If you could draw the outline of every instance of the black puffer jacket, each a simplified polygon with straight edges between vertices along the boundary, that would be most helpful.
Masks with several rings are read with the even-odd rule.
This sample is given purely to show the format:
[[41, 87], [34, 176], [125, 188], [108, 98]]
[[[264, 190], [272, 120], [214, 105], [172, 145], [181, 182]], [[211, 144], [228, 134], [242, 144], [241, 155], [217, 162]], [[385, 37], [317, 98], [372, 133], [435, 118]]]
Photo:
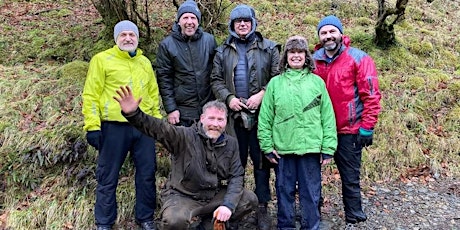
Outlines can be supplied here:
[[190, 127], [178, 126], [171, 125], [164, 121], [145, 114], [139, 108], [136, 112], [128, 115], [124, 114], [128, 121], [142, 132], [153, 137], [165, 146], [166, 149], [172, 154], [171, 171], [166, 189], [173, 189], [191, 197], [197, 200], [211, 200], [223, 185], [227, 184], [227, 192], [221, 205], [226, 206], [234, 211], [240, 199], [243, 192], [243, 178], [244, 170], [241, 164], [239, 154], [237, 140], [233, 137], [225, 134], [214, 144], [205, 134], [201, 123], [197, 123]]
[[[255, 32], [256, 38], [254, 42], [248, 47], [246, 55], [248, 62], [248, 68], [249, 96], [256, 94], [266, 87], [271, 78], [279, 74], [279, 68], [280, 52], [281, 46], [273, 41], [263, 38], [259, 32]], [[235, 67], [238, 61], [238, 55], [235, 43], [234, 42], [234, 38], [231, 34], [224, 43], [218, 47], [213, 62], [213, 68], [211, 76], [211, 81], [212, 89], [217, 99], [225, 102], [228, 106], [231, 99], [235, 97], [234, 72]], [[232, 118], [232, 114], [230, 114], [227, 126], [227, 131], [234, 136], [234, 122]]]
[[158, 49], [155, 69], [161, 96], [165, 110], [168, 113], [179, 110], [182, 120], [198, 120], [201, 113], [202, 106], [207, 102], [214, 99], [210, 85], [210, 75], [212, 68], [212, 62], [217, 44], [213, 35], [202, 31], [201, 27], [197, 30], [194, 36], [188, 39], [182, 36], [179, 25], [175, 22], [172, 33], [160, 42]]

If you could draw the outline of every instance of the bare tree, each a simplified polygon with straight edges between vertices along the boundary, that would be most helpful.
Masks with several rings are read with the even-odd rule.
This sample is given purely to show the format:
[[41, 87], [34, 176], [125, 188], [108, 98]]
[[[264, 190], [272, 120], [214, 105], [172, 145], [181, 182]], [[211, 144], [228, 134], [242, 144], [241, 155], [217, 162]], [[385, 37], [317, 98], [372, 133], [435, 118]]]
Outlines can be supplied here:
[[[219, 33], [220, 32], [224, 32], [227, 27], [226, 23], [221, 23], [225, 10], [233, 4], [232, 1], [229, 3], [224, 3], [224, 0], [196, 0], [197, 4], [202, 12], [202, 20], [201, 24], [204, 30], [213, 34]], [[177, 0], [173, 0], [173, 3], [177, 10], [181, 4]]]
[[[394, 30], [394, 25], [404, 18], [405, 9], [409, 0], [397, 0], [395, 8], [387, 8], [385, 4], [386, 0], [378, 0], [378, 20], [375, 29], [376, 35], [374, 39], [375, 44], [380, 47], [386, 48], [396, 43], [396, 38]], [[390, 16], [396, 16], [391, 20]]]
[[110, 39], [112, 35], [112, 29], [118, 21], [125, 20], [129, 20], [137, 24], [137, 25], [142, 32], [146, 33], [145, 37], [147, 42], [151, 41], [151, 36], [152, 32], [150, 27], [149, 16], [149, 11], [148, 0], [91, 0], [91, 1], [98, 11], [102, 17], [103, 21], [106, 26], [105, 31], [101, 34], [108, 39]]

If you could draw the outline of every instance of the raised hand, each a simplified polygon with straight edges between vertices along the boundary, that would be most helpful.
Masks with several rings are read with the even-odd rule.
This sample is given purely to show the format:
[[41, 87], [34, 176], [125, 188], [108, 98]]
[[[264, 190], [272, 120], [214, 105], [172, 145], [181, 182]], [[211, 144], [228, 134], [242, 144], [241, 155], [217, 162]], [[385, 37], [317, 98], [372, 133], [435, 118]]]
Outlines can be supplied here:
[[135, 112], [139, 106], [139, 105], [142, 100], [142, 97], [137, 100], [133, 97], [132, 92], [129, 86], [120, 86], [120, 90], [116, 90], [117, 94], [121, 97], [117, 98], [116, 96], [112, 97], [119, 103], [121, 108], [123, 112], [127, 114]]

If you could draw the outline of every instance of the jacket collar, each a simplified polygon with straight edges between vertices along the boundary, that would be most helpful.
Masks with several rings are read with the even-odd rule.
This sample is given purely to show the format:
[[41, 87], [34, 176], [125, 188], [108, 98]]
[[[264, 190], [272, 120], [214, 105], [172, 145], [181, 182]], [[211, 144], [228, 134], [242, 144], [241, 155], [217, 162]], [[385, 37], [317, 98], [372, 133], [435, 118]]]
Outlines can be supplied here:
[[172, 30], [172, 36], [178, 40], [182, 41], [187, 42], [188, 40], [193, 41], [199, 40], [202, 36], [203, 35], [203, 31], [201, 27], [199, 26], [195, 33], [192, 37], [187, 37], [182, 35], [181, 29], [179, 24], [178, 23], [174, 23]]
[[[263, 47], [264, 46], [263, 39], [264, 41], [264, 39], [261, 33], [256, 31], [255, 34], [254, 32], [255, 37], [252, 44], [257, 43], [259, 47], [263, 49], [267, 48], [268, 47]], [[234, 43], [236, 38], [233, 36], [231, 35], [230, 34], [224, 42], [224, 45], [231, 46], [232, 43]], [[259, 46], [263, 46], [261, 47]]]
[[114, 50], [116, 55], [122, 58], [126, 58], [128, 59], [135, 58], [142, 55], [143, 53], [141, 49], [137, 48], [136, 51], [136, 55], [132, 57], [130, 55], [127, 51], [124, 51], [120, 50], [120, 49], [116, 43], [113, 47], [113, 51]]
[[[325, 52], [325, 49], [323, 48], [321, 43], [319, 43], [315, 45], [315, 51], [314, 56], [313, 54], [315, 60], [318, 60], [327, 61], [327, 56]], [[334, 59], [347, 49], [349, 46], [350, 48], [351, 40], [348, 35], [343, 35], [342, 38], [342, 43], [340, 48], [333, 58]]]
[[227, 134], [225, 132], [218, 138], [216, 142], [214, 142], [206, 135], [201, 122], [198, 122], [192, 125], [192, 126], [205, 144], [209, 147], [213, 147], [211, 146], [218, 147], [225, 146], [227, 142], [228, 138]]

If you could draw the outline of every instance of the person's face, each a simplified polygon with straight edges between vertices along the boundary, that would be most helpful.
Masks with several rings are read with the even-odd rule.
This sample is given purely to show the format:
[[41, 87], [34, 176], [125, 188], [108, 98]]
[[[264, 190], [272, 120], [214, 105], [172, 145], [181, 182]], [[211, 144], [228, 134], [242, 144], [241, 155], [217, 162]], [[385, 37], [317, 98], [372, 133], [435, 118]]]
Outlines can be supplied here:
[[290, 67], [290, 68], [297, 69], [302, 69], [304, 66], [305, 62], [306, 52], [302, 50], [292, 49], [287, 52], [287, 56], [288, 64]]
[[239, 19], [235, 19], [234, 22], [234, 30], [236, 33], [240, 38], [244, 38], [251, 32], [252, 28], [252, 20], [248, 18], [241, 18]]
[[203, 126], [206, 135], [210, 138], [214, 140], [215, 140], [224, 132], [227, 122], [226, 112], [218, 109], [214, 107], [209, 107], [211, 108], [206, 109], [200, 117], [200, 120]]
[[328, 51], [332, 51], [337, 49], [340, 45], [342, 41], [342, 35], [338, 29], [338, 28], [332, 25], [326, 25], [321, 28], [319, 32], [319, 39], [323, 47]]
[[129, 52], [134, 52], [136, 49], [138, 45], [138, 39], [136, 35], [133, 31], [122, 31], [118, 36], [116, 42], [117, 45], [120, 49], [121, 50]]
[[193, 36], [198, 28], [199, 24], [198, 23], [198, 19], [194, 14], [190, 13], [185, 13], [179, 18], [179, 22], [178, 22], [181, 29], [181, 33], [184, 35], [189, 37]]

